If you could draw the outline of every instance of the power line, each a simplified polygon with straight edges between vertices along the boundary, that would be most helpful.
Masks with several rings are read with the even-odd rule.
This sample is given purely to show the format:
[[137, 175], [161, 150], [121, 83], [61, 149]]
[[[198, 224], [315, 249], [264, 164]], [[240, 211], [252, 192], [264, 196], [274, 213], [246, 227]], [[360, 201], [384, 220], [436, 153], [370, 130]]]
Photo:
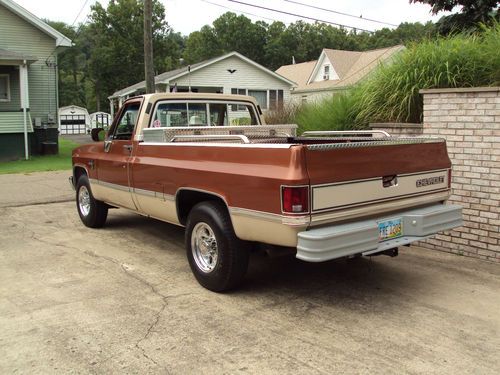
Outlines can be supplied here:
[[325, 23], [333, 25], [340, 27], [344, 27], [352, 29], [355, 29], [371, 33], [374, 31], [361, 28], [351, 26], [337, 23], [329, 21], [319, 19], [312, 17], [297, 14], [293, 13], [265, 7], [259, 5], [247, 3], [241, 1], [233, 0], [228, 0], [228, 1], [244, 5], [253, 7], [270, 11], [288, 15], [300, 18], [307, 19], [323, 23]]
[[75, 18], [72, 24], [70, 25], [73, 26], [74, 26], [75, 23], [86, 6], [89, 0], [85, 0], [84, 4], [83, 5]]
[[328, 12], [346, 16], [358, 19], [363, 20], [374, 22], [391, 26], [397, 27], [398, 25], [393, 24], [368, 18], [365, 18], [361, 16], [358, 16], [342, 12], [329, 9], [323, 8], [308, 4], [296, 1], [290, 0], [284, 0], [284, 1], [295, 4], [311, 8]]
[[221, 4], [216, 3], [206, 0], [200, 0], [206, 3], [220, 7], [231, 11], [235, 11], [240, 13], [252, 16], [270, 21], [276, 21], [278, 20], [274, 19], [267, 17], [261, 16], [253, 13], [245, 12], [228, 7]]
[[[87, 5], [89, 1], [90, 0], [85, 0], [82, 7], [80, 9], [78, 13], [70, 27], [72, 28], [83, 11]], [[75, 41], [78, 36], [79, 36], [80, 30], [82, 26], [86, 21], [88, 17], [88, 13], [84, 20], [79, 26], [75, 33], [75, 38], [74, 36]], [[48, 56], [45, 61], [47, 65], [50, 57], [52, 56], [59, 46], [56, 42], [55, 47]]]

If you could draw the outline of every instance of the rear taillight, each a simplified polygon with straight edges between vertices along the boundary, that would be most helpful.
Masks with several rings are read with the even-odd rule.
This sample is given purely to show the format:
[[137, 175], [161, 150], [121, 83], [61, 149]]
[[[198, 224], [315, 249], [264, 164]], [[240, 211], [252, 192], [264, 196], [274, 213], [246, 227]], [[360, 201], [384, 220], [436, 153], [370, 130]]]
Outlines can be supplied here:
[[452, 169], [448, 169], [448, 188], [451, 188], [452, 176]]
[[308, 186], [295, 187], [287, 186], [282, 186], [282, 211], [285, 213], [292, 213], [296, 214], [301, 213], [309, 213], [309, 190]]

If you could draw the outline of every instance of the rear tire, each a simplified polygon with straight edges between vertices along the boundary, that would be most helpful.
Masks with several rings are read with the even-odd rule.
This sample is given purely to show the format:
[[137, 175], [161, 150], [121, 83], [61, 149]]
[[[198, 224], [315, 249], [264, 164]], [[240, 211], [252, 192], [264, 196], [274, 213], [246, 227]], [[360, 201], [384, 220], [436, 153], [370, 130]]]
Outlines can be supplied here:
[[200, 285], [214, 292], [223, 292], [234, 288], [240, 284], [247, 272], [249, 256], [249, 247], [246, 242], [238, 239], [235, 234], [228, 214], [224, 205], [218, 202], [211, 201], [197, 204], [189, 214], [186, 226], [185, 241], [187, 256], [192, 272]]
[[95, 199], [92, 194], [88, 178], [86, 175], [81, 175], [78, 180], [76, 188], [76, 203], [78, 212], [81, 220], [86, 227], [97, 228], [103, 227], [106, 221], [108, 212], [108, 206], [103, 202]]

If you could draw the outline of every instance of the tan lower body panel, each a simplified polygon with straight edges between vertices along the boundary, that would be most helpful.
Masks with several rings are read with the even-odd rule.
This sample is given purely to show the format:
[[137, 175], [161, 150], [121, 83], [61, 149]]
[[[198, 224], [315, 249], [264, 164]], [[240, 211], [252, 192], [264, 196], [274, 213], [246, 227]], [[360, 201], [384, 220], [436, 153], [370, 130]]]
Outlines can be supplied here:
[[180, 225], [178, 219], [175, 200], [166, 200], [159, 197], [150, 196], [146, 196], [141, 194], [135, 194], [135, 198], [137, 201], [140, 208], [141, 213], [163, 221], [165, 221], [173, 224]]
[[[297, 243], [297, 233], [306, 229], [309, 221], [309, 217], [292, 218], [280, 215], [237, 208], [229, 208], [231, 221], [237, 237], [243, 240], [259, 242], [283, 246], [295, 247]], [[91, 180], [91, 187], [94, 197], [109, 204], [133, 210], [143, 215], [181, 226], [178, 219], [175, 196], [164, 196], [156, 192], [137, 189], [130, 192], [127, 187], [99, 182], [98, 180]], [[138, 207], [132, 202], [132, 196]]]
[[88, 182], [90, 182], [92, 193], [95, 199], [114, 205], [129, 209], [136, 210], [135, 204], [133, 202], [131, 193], [128, 189], [128, 187], [124, 187], [117, 185], [104, 183], [97, 180], [92, 179]]
[[[446, 200], [450, 193], [446, 191], [427, 195], [408, 198], [395, 201], [380, 203], [362, 207], [357, 207], [336, 211], [319, 213], [308, 216], [294, 217], [255, 211], [241, 208], [229, 207], [230, 217], [236, 236], [242, 240], [265, 243], [275, 245], [291, 247], [296, 247], [298, 242], [298, 233], [306, 230], [309, 226], [313, 227], [332, 224], [338, 222], [373, 215]], [[95, 198], [117, 206], [134, 210], [141, 214], [174, 224], [179, 225], [175, 196], [162, 196], [154, 192], [139, 190], [132, 193], [120, 186], [112, 187], [92, 179], [91, 186]], [[138, 211], [132, 200], [132, 195], [138, 206]]]
[[298, 239], [297, 234], [307, 228], [307, 225], [291, 225], [283, 224], [283, 216], [264, 213], [257, 213], [254, 211], [240, 209], [230, 208], [230, 214], [234, 230], [237, 237], [243, 240], [249, 241], [260, 242], [275, 245], [291, 247], [296, 247]]

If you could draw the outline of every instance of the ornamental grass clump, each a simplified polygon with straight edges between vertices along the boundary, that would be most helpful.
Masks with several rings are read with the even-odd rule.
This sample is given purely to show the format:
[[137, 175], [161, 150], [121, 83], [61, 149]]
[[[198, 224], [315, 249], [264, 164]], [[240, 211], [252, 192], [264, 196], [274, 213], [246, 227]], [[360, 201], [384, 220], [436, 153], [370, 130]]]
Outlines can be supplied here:
[[327, 98], [320, 102], [315, 102], [304, 104], [297, 112], [296, 121], [299, 127], [297, 132], [300, 134], [305, 131], [318, 130], [356, 130], [364, 127], [356, 122], [356, 117], [359, 112], [360, 94], [360, 90], [356, 88], [346, 91], [337, 93], [332, 96]]
[[356, 122], [361, 125], [370, 122], [420, 122], [422, 118], [422, 99], [419, 93], [419, 89], [436, 88], [446, 88], [487, 86], [498, 84], [500, 64], [500, 28], [497, 24], [493, 29], [486, 29], [484, 33], [479, 35], [459, 35], [452, 37], [426, 41], [409, 46], [404, 52], [394, 58], [391, 64], [383, 65], [363, 84], [361, 99], [359, 106], [360, 110], [356, 117]]
[[331, 98], [317, 104], [310, 104], [298, 111], [297, 120], [300, 130], [330, 130], [366, 128], [370, 122], [421, 122], [423, 111], [422, 97], [418, 91], [422, 89], [492, 86], [500, 85], [500, 22], [490, 27], [484, 27], [479, 34], [462, 34], [449, 37], [442, 37], [409, 45], [406, 50], [397, 55], [388, 63], [380, 66], [368, 77], [355, 87], [341, 94], [336, 94]]

